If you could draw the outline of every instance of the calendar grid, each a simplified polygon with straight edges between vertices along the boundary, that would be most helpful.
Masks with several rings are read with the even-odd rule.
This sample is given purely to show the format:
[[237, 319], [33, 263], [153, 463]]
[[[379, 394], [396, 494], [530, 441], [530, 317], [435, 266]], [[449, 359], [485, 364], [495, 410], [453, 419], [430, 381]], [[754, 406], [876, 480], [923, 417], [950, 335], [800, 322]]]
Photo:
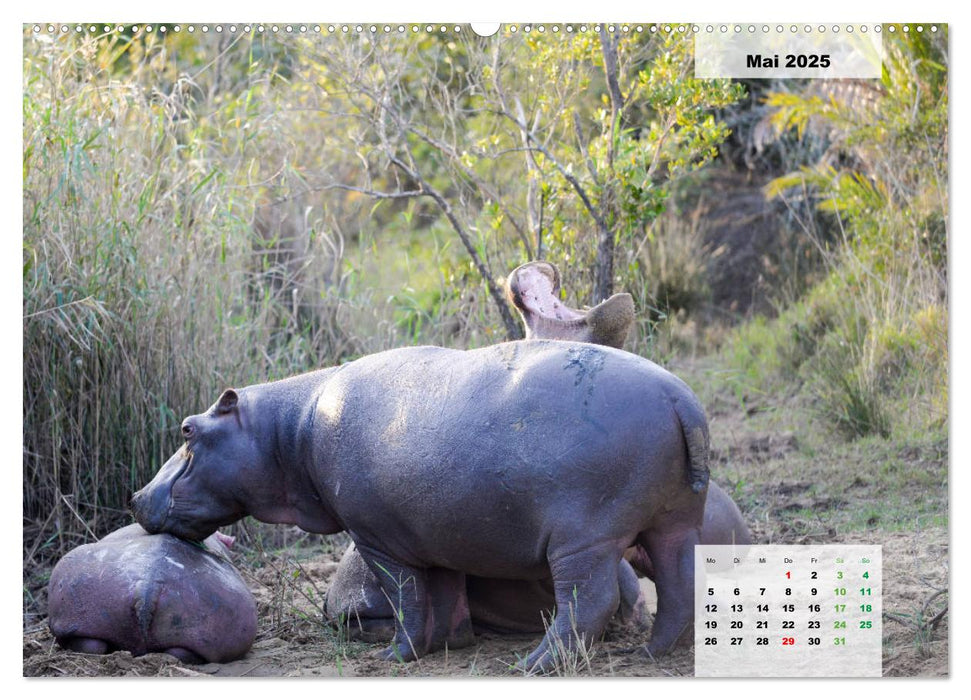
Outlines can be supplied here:
[[875, 545], [721, 545], [695, 547], [695, 675], [702, 677], [870, 677], [882, 674], [882, 547]]

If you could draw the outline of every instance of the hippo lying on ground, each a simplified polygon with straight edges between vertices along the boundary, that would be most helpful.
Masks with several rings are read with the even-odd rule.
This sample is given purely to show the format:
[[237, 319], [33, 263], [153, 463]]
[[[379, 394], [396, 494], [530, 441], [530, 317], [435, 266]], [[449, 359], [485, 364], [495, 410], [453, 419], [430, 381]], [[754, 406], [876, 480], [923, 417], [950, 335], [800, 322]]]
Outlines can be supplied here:
[[49, 585], [49, 628], [61, 646], [74, 651], [98, 654], [124, 649], [137, 656], [152, 652], [166, 652], [188, 663], [225, 662], [242, 657], [252, 645], [257, 629], [256, 606], [253, 596], [227, 558], [233, 539], [217, 532], [205, 539], [203, 545], [184, 541], [168, 534], [149, 535], [141, 526], [134, 524], [114, 531], [96, 543], [80, 546], [63, 557], [54, 568]]
[[655, 655], [669, 650], [693, 622], [693, 546], [699, 542], [708, 482], [708, 430], [702, 406], [683, 382], [649, 361], [624, 351], [583, 343], [526, 339], [470, 351], [423, 347], [386, 351], [338, 367], [224, 393], [209, 410], [182, 422], [186, 443], [133, 499], [133, 512], [146, 530], [198, 540], [248, 514], [267, 522], [295, 524], [308, 531], [326, 534], [346, 530], [397, 611], [395, 636], [385, 658], [414, 659], [453, 640], [471, 641], [465, 576], [539, 581], [551, 576], [558, 618], [524, 665], [549, 669], [552, 649], [592, 643], [620, 603], [618, 563], [626, 549], [635, 543], [645, 548], [653, 566], [659, 605], [648, 649]]

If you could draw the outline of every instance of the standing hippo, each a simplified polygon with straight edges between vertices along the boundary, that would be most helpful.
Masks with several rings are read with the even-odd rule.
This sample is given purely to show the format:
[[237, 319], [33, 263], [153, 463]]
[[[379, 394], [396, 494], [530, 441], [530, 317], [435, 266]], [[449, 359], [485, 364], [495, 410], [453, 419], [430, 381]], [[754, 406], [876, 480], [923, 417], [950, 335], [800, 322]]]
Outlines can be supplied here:
[[699, 542], [708, 482], [708, 429], [702, 406], [684, 383], [648, 360], [610, 347], [527, 339], [469, 351], [419, 347], [386, 351], [334, 368], [223, 393], [209, 410], [182, 422], [186, 443], [133, 499], [133, 512], [145, 529], [198, 540], [248, 514], [266, 522], [295, 524], [307, 531], [327, 534], [346, 530], [397, 611], [395, 636], [384, 656], [409, 660], [444, 645], [453, 636], [471, 642], [465, 575], [537, 581], [551, 575], [558, 617], [524, 664], [529, 668], [550, 668], [553, 649], [592, 643], [619, 605], [618, 562], [629, 545], [642, 545], [653, 563], [659, 605], [648, 648], [654, 655], [668, 651], [693, 622], [693, 546]]
[[215, 532], [200, 545], [166, 534], [150, 535], [137, 523], [114, 531], [96, 543], [76, 547], [61, 559], [52, 571], [49, 587], [49, 626], [60, 646], [75, 651], [98, 654], [124, 649], [137, 656], [152, 652], [167, 652], [188, 663], [225, 662], [242, 657], [252, 645], [257, 627], [255, 599], [227, 558], [232, 538]]
[[[617, 294], [588, 312], [571, 309], [558, 300], [560, 274], [554, 264], [535, 260], [516, 268], [507, 279], [507, 290], [527, 329], [527, 337], [557, 340], [575, 340], [622, 347], [634, 318], [632, 298], [627, 294]], [[556, 605], [551, 578], [529, 581], [483, 578], [469, 575], [465, 579], [473, 629], [517, 633], [542, 632]], [[378, 641], [392, 635], [394, 627], [394, 610], [359, 552], [352, 543], [343, 555], [336, 575], [327, 589], [325, 610], [332, 621], [346, 621], [351, 636], [367, 641]], [[701, 544], [751, 544], [751, 536], [739, 510], [728, 494], [714, 482], [710, 482], [701, 534]], [[628, 548], [618, 573], [621, 597], [618, 613], [622, 621], [646, 626], [648, 618], [646, 603], [628, 559], [641, 574], [653, 579], [653, 565], [642, 546]]]

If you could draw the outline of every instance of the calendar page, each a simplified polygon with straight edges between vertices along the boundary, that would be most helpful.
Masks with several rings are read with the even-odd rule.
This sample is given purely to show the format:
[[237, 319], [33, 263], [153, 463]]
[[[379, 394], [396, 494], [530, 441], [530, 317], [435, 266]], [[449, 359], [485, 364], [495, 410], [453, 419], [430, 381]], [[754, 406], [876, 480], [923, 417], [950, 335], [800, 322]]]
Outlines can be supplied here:
[[880, 546], [857, 545], [772, 545], [752, 546], [711, 545], [695, 547], [695, 675], [709, 677], [869, 677], [882, 675], [882, 552]]
[[949, 195], [968, 196], [949, 179], [969, 120], [951, 100], [967, 89], [954, 69], [948, 17], [913, 1], [898, 8], [845, 3], [845, 12], [778, 2], [767, 12], [725, 2], [713, 12], [692, 3], [438, 3], [438, 9], [392, 0], [289, 4], [240, 0], [224, 13], [178, 1], [107, 11], [83, 3], [27, 4], [9, 67], [20, 73], [12, 135], [22, 143], [4, 211], [22, 225], [22, 241], [6, 235], [7, 302], [22, 328], [20, 388], [7, 401], [19, 406], [22, 449], [22, 657], [10, 656], [26, 676], [783, 678], [949, 677], [954, 658], [950, 594], [956, 537], [950, 522], [953, 403], [952, 328], [963, 328], [950, 297], [967, 267], [950, 256], [968, 228], [952, 218]]

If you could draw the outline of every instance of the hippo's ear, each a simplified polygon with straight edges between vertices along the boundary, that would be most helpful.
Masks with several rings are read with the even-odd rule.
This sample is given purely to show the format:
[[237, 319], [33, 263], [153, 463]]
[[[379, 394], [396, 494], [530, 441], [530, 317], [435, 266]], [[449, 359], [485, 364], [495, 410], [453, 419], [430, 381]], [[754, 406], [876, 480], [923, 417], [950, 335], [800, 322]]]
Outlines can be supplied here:
[[237, 405], [238, 401], [238, 393], [232, 388], [225, 390], [219, 399], [216, 406], [217, 413], [224, 414], [231, 412]]

